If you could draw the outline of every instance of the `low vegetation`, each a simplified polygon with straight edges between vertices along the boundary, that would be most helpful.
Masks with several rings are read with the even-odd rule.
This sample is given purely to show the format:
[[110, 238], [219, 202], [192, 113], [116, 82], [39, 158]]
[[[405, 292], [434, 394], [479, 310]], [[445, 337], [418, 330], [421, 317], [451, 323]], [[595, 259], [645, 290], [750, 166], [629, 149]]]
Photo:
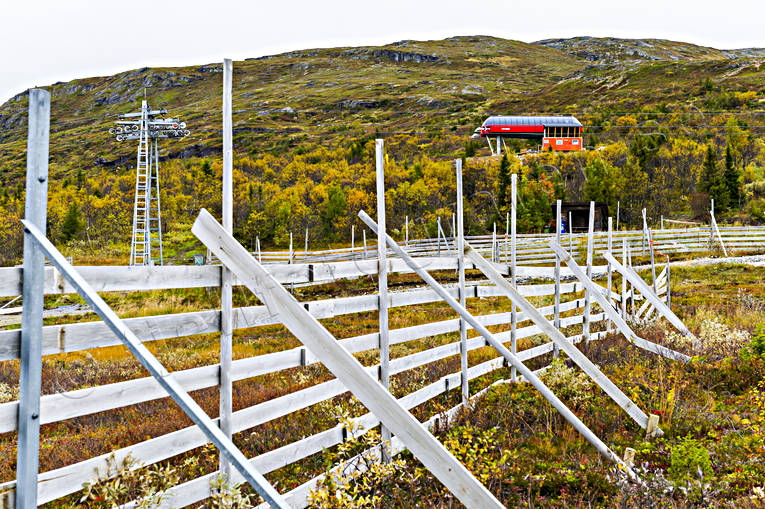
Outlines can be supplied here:
[[[639, 335], [695, 355], [691, 363], [672, 362], [634, 348], [615, 334], [580, 348], [645, 411], [660, 415], [664, 437], [648, 440], [641, 429], [565, 357], [554, 361], [543, 376], [545, 381], [596, 434], [621, 455], [627, 446], [636, 449], [635, 462], [645, 483], [637, 486], [623, 478], [528, 384], [499, 383], [448, 424], [442, 421], [434, 431], [441, 441], [508, 507], [638, 507], [759, 507], [763, 500], [765, 441], [765, 376], [762, 268], [727, 265], [673, 269], [673, 305], [700, 340], [692, 344], [668, 330], [665, 322], [636, 324]], [[328, 477], [312, 491], [314, 507], [453, 507], [459, 503], [407, 451], [397, 456], [392, 464], [378, 465], [371, 450], [380, 440], [374, 431], [266, 475], [284, 492], [361, 453], [363, 469], [347, 468], [340, 477]], [[189, 425], [181, 411], [165, 399], [42, 426], [41, 471], [56, 468]], [[84, 491], [47, 505], [51, 507], [107, 507], [133, 499], [148, 507], [162, 499], [168, 486], [217, 470], [218, 454], [208, 445], [153, 466], [142, 466], [132, 460], [111, 467], [117, 477], [102, 476], [84, 486]], [[366, 412], [353, 397], [343, 395], [235, 435], [235, 442], [249, 455], [258, 455]], [[43, 385], [46, 394], [145, 376], [143, 371], [120, 346], [45, 358]], [[327, 380], [332, 376], [318, 364], [245, 380], [235, 384], [235, 410]], [[217, 336], [211, 335], [148, 343], [171, 370], [217, 363]], [[236, 331], [234, 358], [281, 350], [299, 344], [280, 326]], [[451, 358], [394, 376], [391, 389], [399, 397], [459, 369], [459, 358]], [[455, 316], [443, 303], [391, 309], [391, 327], [401, 327]], [[325, 325], [342, 338], [376, 329], [376, 312], [324, 320]], [[259, 500], [246, 485], [223, 491], [210, 504], [216, 507], [249, 507]], [[375, 284], [362, 280], [296, 290], [302, 299], [335, 294], [345, 286], [350, 293], [369, 291]], [[0, 436], [0, 481], [14, 478], [15, 432]], [[454, 390], [412, 410], [421, 420], [459, 404], [459, 390]], [[458, 339], [453, 333], [393, 346], [391, 356], [395, 358]], [[15, 397], [18, 363], [6, 361], [0, 365], [3, 392]], [[469, 302], [475, 314], [508, 310], [506, 298], [488, 298]], [[217, 390], [195, 391], [194, 397], [211, 416], [217, 414]], [[511, 375], [506, 367], [471, 382], [471, 393]], [[471, 365], [497, 356], [487, 347], [470, 353]], [[216, 305], [203, 290], [186, 304]], [[399, 276], [390, 280], [394, 288], [414, 283], [414, 276]], [[363, 364], [375, 363], [378, 353], [371, 351], [358, 355]], [[519, 350], [538, 344], [543, 338], [520, 340]], [[553, 359], [542, 357], [528, 364], [535, 370]], [[235, 292], [239, 306], [248, 303], [245, 292]], [[439, 279], [453, 282], [454, 274], [441, 273]], [[549, 298], [536, 298], [535, 305], [549, 304]], [[161, 300], [158, 292], [150, 292], [150, 300]], [[224, 487], [225, 480], [217, 479], [213, 486]], [[162, 415], [162, 419], [146, 419], [146, 415]]]

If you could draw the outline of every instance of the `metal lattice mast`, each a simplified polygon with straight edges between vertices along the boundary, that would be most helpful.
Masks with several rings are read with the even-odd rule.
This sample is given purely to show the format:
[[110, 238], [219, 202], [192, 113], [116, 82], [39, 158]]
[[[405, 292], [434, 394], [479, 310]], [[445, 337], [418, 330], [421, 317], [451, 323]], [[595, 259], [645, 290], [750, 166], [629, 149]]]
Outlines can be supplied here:
[[147, 101], [143, 100], [140, 112], [122, 114], [116, 126], [108, 131], [116, 136], [117, 141], [138, 140], [136, 167], [136, 181], [131, 246], [130, 265], [162, 265], [164, 261], [162, 243], [158, 143], [159, 138], [178, 138], [190, 135], [185, 124], [177, 119], [157, 118], [167, 113], [165, 109], [153, 110], [148, 106]]

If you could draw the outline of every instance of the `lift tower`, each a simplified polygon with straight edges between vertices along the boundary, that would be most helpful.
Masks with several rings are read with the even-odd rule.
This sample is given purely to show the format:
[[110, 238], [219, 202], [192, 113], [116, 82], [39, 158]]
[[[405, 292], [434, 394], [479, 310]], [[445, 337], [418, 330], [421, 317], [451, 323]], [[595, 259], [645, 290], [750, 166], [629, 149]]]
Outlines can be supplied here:
[[181, 138], [189, 135], [190, 131], [186, 129], [186, 124], [175, 118], [165, 118], [167, 109], [152, 110], [144, 99], [140, 112], [121, 114], [116, 126], [109, 129], [109, 133], [116, 135], [116, 141], [125, 141], [138, 140], [136, 175], [136, 184], [131, 245], [130, 265], [163, 265], [161, 221], [158, 168], [158, 139], [163, 138]]

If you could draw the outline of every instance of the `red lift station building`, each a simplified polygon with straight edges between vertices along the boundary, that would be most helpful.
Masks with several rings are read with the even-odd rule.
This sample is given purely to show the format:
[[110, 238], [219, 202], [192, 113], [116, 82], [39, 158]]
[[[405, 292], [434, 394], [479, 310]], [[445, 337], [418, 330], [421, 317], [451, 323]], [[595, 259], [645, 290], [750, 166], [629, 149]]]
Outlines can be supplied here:
[[[476, 129], [476, 134], [486, 138], [493, 155], [501, 155], [501, 144], [504, 144], [504, 138], [532, 139], [541, 141], [542, 150], [571, 151], [582, 150], [582, 125], [574, 116], [491, 116], [485, 120], [481, 126]], [[492, 137], [496, 139], [495, 147], [491, 144]]]

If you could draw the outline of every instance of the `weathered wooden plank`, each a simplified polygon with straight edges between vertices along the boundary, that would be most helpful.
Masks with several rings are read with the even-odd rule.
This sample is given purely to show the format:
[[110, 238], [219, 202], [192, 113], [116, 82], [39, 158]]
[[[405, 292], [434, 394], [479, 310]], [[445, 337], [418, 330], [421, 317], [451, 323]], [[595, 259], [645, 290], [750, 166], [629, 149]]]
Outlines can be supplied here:
[[337, 343], [336, 339], [289, 294], [256, 260], [203, 209], [192, 227], [192, 232], [220, 258], [273, 312], [278, 315], [287, 328], [301, 340], [322, 362], [366, 407], [370, 409], [391, 432], [399, 436], [416, 457], [462, 502], [469, 507], [503, 507], [501, 503], [455, 458], [431, 435], [422, 429], [419, 422], [370, 376], [362, 365]]

